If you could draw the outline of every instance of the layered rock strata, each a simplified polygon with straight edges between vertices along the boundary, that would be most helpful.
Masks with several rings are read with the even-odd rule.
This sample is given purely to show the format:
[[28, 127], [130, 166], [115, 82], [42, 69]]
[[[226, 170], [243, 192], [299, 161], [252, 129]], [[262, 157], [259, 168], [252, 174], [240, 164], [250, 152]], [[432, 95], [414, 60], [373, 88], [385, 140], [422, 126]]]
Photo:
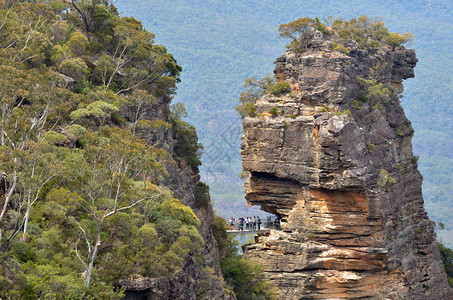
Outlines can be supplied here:
[[413, 50], [383, 45], [376, 49], [361, 49], [351, 40], [349, 54], [333, 50], [331, 38], [317, 31], [306, 49], [298, 54], [287, 50], [276, 62], [275, 75], [278, 80], [289, 82], [292, 92], [280, 96], [266, 95], [256, 102], [256, 114], [243, 120], [244, 132], [242, 150], [243, 170], [251, 172], [245, 186], [247, 202], [282, 218], [282, 231], [272, 231], [269, 235], [256, 237], [255, 243], [245, 247], [244, 255], [263, 266], [265, 276], [278, 289], [278, 299], [453, 299], [439, 254], [432, 225], [424, 209], [421, 186], [422, 180], [411, 146], [413, 130], [401, 106], [398, 96], [403, 91], [402, 80], [413, 77], [417, 59]]

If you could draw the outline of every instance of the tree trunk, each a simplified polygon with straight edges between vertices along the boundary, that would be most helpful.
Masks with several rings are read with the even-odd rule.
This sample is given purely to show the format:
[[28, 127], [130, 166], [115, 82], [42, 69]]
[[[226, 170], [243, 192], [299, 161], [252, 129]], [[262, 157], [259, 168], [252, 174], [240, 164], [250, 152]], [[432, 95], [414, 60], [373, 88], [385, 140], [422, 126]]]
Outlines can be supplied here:
[[101, 228], [102, 224], [98, 224], [98, 228], [97, 232], [96, 243], [90, 255], [89, 260], [86, 271], [85, 286], [88, 287], [89, 287], [90, 281], [95, 259], [98, 251], [101, 244], [100, 236], [101, 234]]
[[27, 230], [28, 224], [30, 211], [31, 205], [30, 198], [29, 196], [27, 203], [28, 204], [27, 207], [26, 212], [24, 218], [23, 238], [25, 241], [26, 237]]
[[[7, 208], [8, 205], [12, 195], [14, 193], [16, 186], [17, 180], [17, 176], [15, 170], [14, 173], [12, 185], [9, 189], [7, 193], [6, 192], [7, 188], [6, 187], [7, 184], [5, 184], [5, 200], [2, 211], [0, 215], [0, 221], [2, 221], [5, 215]], [[5, 181], [6, 183], [6, 178]]]

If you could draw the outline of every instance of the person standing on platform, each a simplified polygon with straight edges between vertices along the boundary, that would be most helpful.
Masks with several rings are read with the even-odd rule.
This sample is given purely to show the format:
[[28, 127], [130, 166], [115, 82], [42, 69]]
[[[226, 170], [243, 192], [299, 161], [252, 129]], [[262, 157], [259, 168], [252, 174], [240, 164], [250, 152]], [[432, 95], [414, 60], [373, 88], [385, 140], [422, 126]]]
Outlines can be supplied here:
[[280, 219], [281, 218], [277, 217], [274, 222], [275, 224], [275, 228], [276, 230], [280, 230]]

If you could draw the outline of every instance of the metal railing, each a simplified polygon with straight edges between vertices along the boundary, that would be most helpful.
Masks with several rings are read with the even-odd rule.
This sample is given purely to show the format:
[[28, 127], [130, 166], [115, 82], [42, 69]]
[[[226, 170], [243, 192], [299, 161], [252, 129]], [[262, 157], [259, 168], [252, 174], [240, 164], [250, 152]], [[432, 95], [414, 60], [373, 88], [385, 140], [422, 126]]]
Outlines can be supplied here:
[[277, 219], [272, 220], [271, 217], [267, 217], [266, 220], [259, 225], [255, 223], [254, 225], [250, 224], [246, 224], [246, 222], [244, 222], [241, 227], [241, 224], [237, 219], [234, 225], [230, 225], [229, 231], [241, 231], [250, 232], [264, 230], [281, 230], [280, 221], [281, 220]]

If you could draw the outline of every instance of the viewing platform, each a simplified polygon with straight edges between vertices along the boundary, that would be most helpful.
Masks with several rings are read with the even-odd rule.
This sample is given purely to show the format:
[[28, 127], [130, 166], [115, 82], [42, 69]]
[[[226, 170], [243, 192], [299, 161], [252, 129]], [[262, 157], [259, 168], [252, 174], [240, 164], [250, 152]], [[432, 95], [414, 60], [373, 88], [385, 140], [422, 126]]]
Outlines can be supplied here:
[[[271, 230], [274, 230], [281, 231], [280, 221], [279, 219], [278, 222], [271, 220], [271, 217], [267, 217], [267, 219], [262, 223], [261, 228], [262, 229], [249, 229], [249, 228], [244, 222], [243, 226], [243, 230], [239, 230], [240, 226], [239, 227], [239, 223], [229, 226], [230, 230], [226, 231], [227, 235], [243, 235], [263, 233], [270, 233]], [[252, 228], [251, 225], [250, 228]]]
[[271, 230], [275, 230], [274, 229], [264, 228], [263, 229], [257, 230], [228, 230], [226, 231], [227, 235], [244, 235], [249, 234], [266, 233], [270, 233]]

